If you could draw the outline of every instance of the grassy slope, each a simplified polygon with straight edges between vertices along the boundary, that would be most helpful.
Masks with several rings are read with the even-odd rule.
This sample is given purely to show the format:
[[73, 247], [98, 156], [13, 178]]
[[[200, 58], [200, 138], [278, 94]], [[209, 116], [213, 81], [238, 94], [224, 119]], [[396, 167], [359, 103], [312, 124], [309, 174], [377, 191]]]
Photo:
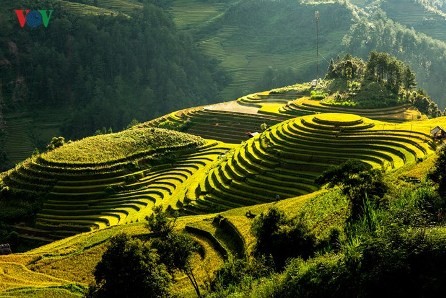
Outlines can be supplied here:
[[[26, 283], [31, 285], [30, 291], [41, 291], [40, 287], [46, 288], [45, 293], [51, 297], [59, 297], [60, 291], [72, 290], [72, 295], [78, 294], [79, 286], [86, 286], [93, 281], [92, 271], [105, 249], [110, 237], [122, 232], [137, 236], [145, 235], [147, 231], [142, 222], [133, 224], [117, 226], [93, 232], [80, 234], [46, 245], [23, 254], [16, 254], [5, 256], [0, 256], [0, 271], [5, 272], [0, 277], [0, 283], [5, 284], [0, 292], [1, 297], [10, 291], [19, 297], [25, 297], [29, 294], [17, 290], [23, 286], [19, 283], [5, 283], [6, 280], [17, 280], [26, 272], [34, 272], [25, 276]], [[255, 238], [249, 233], [252, 221], [244, 216], [247, 211], [257, 214], [267, 211], [270, 207], [274, 206], [282, 210], [289, 216], [302, 216], [309, 225], [310, 229], [321, 239], [326, 237], [331, 228], [343, 226], [347, 215], [347, 202], [336, 189], [327, 192], [325, 190], [304, 196], [283, 200], [278, 202], [234, 209], [221, 213], [225, 217], [234, 224], [245, 240], [248, 252], [252, 251]], [[205, 247], [207, 257], [204, 261], [197, 256], [194, 262], [194, 269], [198, 276], [200, 284], [216, 269], [222, 264], [221, 258], [207, 241], [202, 239], [200, 243]], [[177, 222], [177, 229], [182, 230], [186, 224], [193, 224], [200, 225], [203, 221], [213, 218], [215, 214], [180, 217]], [[193, 289], [183, 277], [177, 275], [177, 281], [172, 290], [183, 297], [194, 297]], [[398, 173], [393, 173], [395, 179], [399, 176], [405, 175], [421, 168], [424, 176], [431, 162], [427, 160], [417, 165], [406, 168]], [[434, 233], [443, 235], [445, 231], [437, 228]], [[6, 270], [12, 267], [20, 270]], [[50, 284], [54, 288], [48, 288]]]
[[[25, 253], [0, 257], [0, 267], [4, 273], [0, 277], [5, 285], [2, 290], [11, 292], [20, 297], [30, 295], [21, 288], [25, 285], [30, 285], [34, 295], [54, 295], [48, 297], [57, 297], [65, 295], [79, 295], [79, 287], [71, 284], [77, 284], [85, 286], [92, 282], [93, 278], [92, 272], [95, 265], [99, 260], [106, 247], [106, 243], [111, 236], [123, 231], [135, 235], [141, 235], [147, 233], [142, 223], [135, 224], [121, 225], [93, 232], [81, 234], [61, 240]], [[250, 232], [251, 220], [244, 216], [248, 210], [255, 214], [259, 214], [274, 205], [283, 210], [291, 216], [301, 214], [310, 223], [310, 227], [322, 238], [326, 236], [331, 227], [342, 225], [346, 215], [346, 202], [335, 190], [327, 193], [318, 192], [277, 202], [234, 209], [222, 213], [237, 229], [242, 236], [246, 244], [247, 252], [252, 251], [254, 239]], [[205, 248], [208, 252], [206, 260], [201, 260], [197, 255], [195, 262], [199, 278], [202, 282], [208, 277], [206, 272], [210, 272], [222, 264], [222, 259], [206, 239], [197, 239]], [[446, 126], [446, 118], [439, 118], [430, 120], [409, 122], [397, 124], [374, 121], [376, 130], [381, 130], [386, 128], [393, 129], [415, 130], [428, 133], [431, 128], [438, 124]], [[401, 175], [423, 176], [432, 163], [432, 158], [428, 158], [425, 162], [414, 165], [407, 165], [393, 174], [396, 178]], [[194, 292], [184, 278], [178, 275], [173, 291], [182, 296], [192, 296]], [[188, 224], [195, 222], [199, 225], [203, 220], [213, 218], [213, 214], [183, 217], [178, 220], [177, 228], [181, 230]], [[106, 136], [93, 137], [93, 141], [100, 139], [115, 142], [120, 142], [113, 137], [121, 134], [114, 134]], [[338, 121], [345, 122], [346, 118], [341, 113], [336, 116], [329, 116], [329, 121], [335, 121], [334, 117], [340, 117]], [[46, 275], [34, 274], [27, 274], [29, 269]], [[89, 144], [88, 139], [72, 144]], [[68, 161], [71, 155], [63, 154], [63, 158]], [[131, 130], [126, 132], [130, 136], [135, 136]], [[19, 280], [25, 273], [26, 277], [23, 282]], [[357, 116], [350, 116], [355, 121]], [[324, 120], [326, 116], [320, 115]], [[196, 179], [202, 179], [202, 175]]]
[[[0, 256], [0, 269], [5, 270], [11, 262], [21, 267], [25, 266], [36, 272], [46, 275], [27, 276], [27, 281], [35, 286], [48, 287], [42, 280], [54, 281], [54, 285], [61, 286], [67, 284], [67, 279], [71, 283], [86, 286], [93, 281], [92, 271], [105, 249], [110, 237], [122, 232], [137, 236], [146, 234], [147, 231], [143, 223], [132, 224], [113, 227], [94, 232], [81, 234], [46, 245], [23, 254], [17, 254], [5, 256]], [[249, 210], [259, 213], [267, 210], [273, 204], [264, 204], [256, 206], [234, 209], [222, 214], [235, 224], [247, 242], [249, 248], [252, 248], [254, 240], [249, 231], [250, 221], [243, 215]], [[205, 271], [211, 274], [221, 263], [221, 259], [208, 243], [204, 241], [207, 258], [203, 260], [196, 258], [194, 267], [197, 272], [202, 283], [206, 277]], [[316, 194], [282, 201], [274, 205], [284, 210], [290, 215], [296, 215], [305, 202], [318, 196]], [[177, 229], [182, 230], [186, 224], [199, 223], [208, 218], [213, 218], [214, 214], [206, 215], [181, 217], [177, 222]], [[193, 296], [193, 290], [188, 283], [179, 278], [179, 282], [172, 289], [181, 295]], [[0, 277], [0, 283], [10, 278], [18, 278], [20, 272], [13, 271]], [[22, 286], [18, 283], [8, 283], [1, 290], [10, 290]], [[310, 210], [316, 210], [311, 202], [305, 209]], [[332, 218], [333, 224], [339, 220], [343, 221], [341, 217]], [[320, 229], [316, 221], [314, 229]], [[339, 208], [344, 209], [341, 204]], [[321, 200], [327, 202], [329, 200]]]
[[127, 158], [139, 153], [152, 151], [151, 150], [178, 146], [190, 144], [194, 143], [198, 145], [205, 143], [202, 139], [189, 135], [160, 129], [140, 128], [132, 128], [122, 132], [88, 137], [78, 141], [67, 144], [57, 149], [41, 155], [41, 158], [49, 162], [60, 163], [78, 164], [93, 163], [108, 163], [117, 160]]

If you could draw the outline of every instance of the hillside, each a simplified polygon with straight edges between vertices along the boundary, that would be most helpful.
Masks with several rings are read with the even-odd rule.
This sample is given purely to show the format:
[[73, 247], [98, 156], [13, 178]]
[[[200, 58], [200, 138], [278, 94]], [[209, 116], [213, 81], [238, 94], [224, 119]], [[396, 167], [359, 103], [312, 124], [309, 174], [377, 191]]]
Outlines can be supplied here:
[[366, 58], [372, 50], [388, 52], [409, 63], [418, 75], [418, 82], [436, 101], [443, 109], [445, 105], [439, 83], [443, 78], [441, 70], [444, 59], [444, 28], [445, 22], [443, 8], [441, 1], [349, 1], [307, 1], [223, 1], [175, 0], [170, 8], [178, 27], [194, 35], [200, 47], [211, 56], [217, 58], [233, 77], [233, 81], [222, 92], [224, 99], [231, 99], [249, 93], [290, 84], [296, 81], [307, 81], [315, 79], [317, 66], [315, 10], [320, 11], [319, 35], [320, 69], [323, 74], [328, 67], [330, 59], [349, 53]]
[[[133, 120], [141, 121], [162, 115], [173, 110], [218, 100], [218, 92], [225, 85], [228, 78], [214, 61], [197, 48], [189, 34], [178, 31], [169, 14], [157, 5], [148, 3], [144, 6], [138, 1], [95, 1], [101, 4], [95, 7], [93, 1], [49, 1], [20, 1], [14, 4], [7, 1], [0, 4], [2, 19], [0, 66], [2, 70], [0, 101], [2, 119], [7, 121], [0, 126], [2, 136], [0, 146], [2, 158], [1, 169], [6, 170], [30, 155], [35, 149], [44, 150], [52, 137], [62, 135], [67, 139], [77, 139], [93, 134], [98, 130], [122, 130]], [[13, 12], [16, 5], [22, 7], [53, 9], [53, 13], [48, 27], [30, 31], [28, 27], [20, 28]]]
[[[51, 0], [25, 1], [0, 3], [0, 94], [0, 297], [138, 297], [133, 291], [153, 296], [194, 297], [222, 297], [442, 297], [446, 289], [446, 145], [446, 116], [442, 114], [446, 40], [442, 30], [446, 14], [446, 2], [435, 0], [386, 1], [236, 0]], [[18, 5], [55, 9], [49, 28], [19, 28], [10, 13]], [[315, 43], [319, 45], [319, 58], [315, 53]]]
[[[320, 74], [325, 73], [330, 61], [349, 52], [367, 59], [371, 50], [386, 51], [407, 62], [418, 75], [419, 86], [429, 93], [442, 110], [445, 106], [442, 89], [445, 45], [443, 38], [444, 16], [442, 2], [409, 0], [407, 5], [400, 1], [253, 1], [211, 1], [189, 0], [153, 1], [145, 8], [139, 1], [129, 0], [94, 1], [90, 0], [47, 0], [39, 3], [55, 11], [50, 27], [31, 34], [26, 28], [20, 31], [23, 38], [17, 39], [15, 33], [17, 22], [10, 13], [16, 6], [7, 2], [0, 4], [2, 17], [0, 42], [8, 51], [1, 51], [2, 82], [0, 118], [7, 120], [0, 127], [0, 164], [3, 169], [8, 169], [31, 154], [36, 149], [43, 150], [53, 136], [62, 135], [68, 139], [77, 139], [91, 134], [98, 130], [121, 130], [132, 120], [144, 121], [183, 108], [237, 98], [246, 94], [303, 81], [310, 81], [316, 77], [318, 61]], [[319, 40], [316, 33], [315, 10], [319, 11]], [[33, 71], [23, 72], [21, 65], [32, 65]], [[318, 42], [320, 55], [318, 60], [315, 48]], [[50, 61], [43, 66], [32, 61]], [[37, 5], [33, 2], [22, 1], [23, 5]]]
[[[105, 249], [111, 236], [123, 232], [142, 238], [146, 237], [148, 232], [143, 222], [134, 224], [120, 225], [77, 235], [34, 249], [22, 254], [15, 254], [7, 256], [0, 256], [0, 267], [3, 273], [0, 277], [3, 286], [0, 292], [4, 296], [13, 295], [19, 297], [24, 297], [28, 295], [52, 295], [56, 297], [76, 297], [81, 295], [87, 285], [94, 281], [92, 271]], [[233, 209], [219, 214], [228, 221], [235, 230], [237, 234], [227, 234], [228, 230], [220, 228], [216, 225], [212, 224], [215, 214], [182, 217], [177, 220], [176, 229], [180, 231], [186, 229], [187, 233], [197, 241], [206, 251], [204, 260], [198, 256], [194, 259], [194, 268], [204, 290], [205, 281], [214, 270], [222, 265], [227, 255], [231, 255], [241, 248], [248, 254], [253, 251], [255, 244], [255, 239], [249, 231], [253, 221], [245, 216], [248, 211], [254, 214], [259, 214], [266, 211], [273, 206], [284, 212], [289, 216], [302, 216], [310, 225], [310, 229], [318, 235], [319, 239], [325, 239], [334, 227], [342, 227], [346, 219], [347, 202], [338, 191], [324, 191], [305, 196], [287, 199], [277, 202]], [[195, 297], [192, 287], [179, 275], [171, 293], [185, 297]], [[421, 173], [419, 177], [423, 177], [427, 170], [432, 164], [432, 159], [423, 162], [399, 172], [393, 179], [409, 174], [415, 170]], [[429, 232], [430, 237], [444, 237], [444, 229], [432, 228]], [[408, 185], [400, 180], [394, 180], [402, 187]], [[254, 291], [254, 298], [261, 294], [258, 289]], [[240, 241], [234, 241], [239, 237]]]
[[[309, 82], [244, 96], [235, 101], [181, 110], [132, 127], [118, 133], [107, 133], [68, 143], [62, 138], [53, 138], [48, 151], [33, 156], [2, 175], [0, 220], [11, 226], [2, 230], [6, 240], [15, 230], [23, 243], [21, 250], [35, 242], [48, 242], [81, 232], [144, 220], [156, 205], [168, 211], [179, 211], [184, 214], [203, 214], [274, 201], [311, 193], [320, 188], [314, 180], [331, 167], [353, 159], [366, 163], [369, 167], [388, 172], [419, 162], [432, 155], [437, 146], [430, 133], [435, 126], [444, 126], [444, 117], [430, 119], [416, 108], [420, 101], [427, 104], [429, 115], [438, 115], [430, 109], [434, 104], [420, 91], [411, 90], [416, 82], [411, 79], [395, 83], [392, 75], [396, 70], [411, 74], [410, 69], [402, 62], [383, 53], [374, 53], [367, 63], [349, 56], [332, 63], [332, 71], [314, 88]], [[385, 64], [398, 66], [381, 82], [372, 74], [377, 60]], [[353, 73], [356, 80], [346, 80], [343, 75], [347, 66], [354, 63], [358, 65]]]
[[[234, 101], [183, 109], [132, 127], [118, 133], [106, 133], [71, 142], [58, 138], [53, 139], [51, 150], [33, 156], [9, 171], [1, 174], [0, 214], [2, 222], [1, 241], [11, 243], [13, 250], [24, 252], [0, 257], [0, 295], [51, 295], [55, 297], [80, 296], [94, 280], [93, 271], [107, 247], [110, 237], [123, 231], [144, 240], [154, 237], [146, 228], [146, 218], [152, 214], [152, 207], [158, 206], [170, 213], [180, 212], [175, 229], [192, 237], [205, 253], [193, 256], [194, 271], [203, 290], [206, 283], [215, 277], [215, 270], [224, 266], [234, 257], [252, 256], [256, 248], [256, 239], [250, 232], [253, 221], [248, 215], [255, 216], [275, 206], [290, 216], [298, 216], [303, 219], [318, 243], [324, 243], [334, 228], [342, 230], [348, 218], [349, 203], [339, 189], [328, 190], [315, 182], [322, 173], [348, 160], [354, 159], [366, 165], [367, 169], [376, 169], [397, 187], [410, 187], [410, 181], [424, 180], [427, 172], [432, 166], [439, 143], [432, 138], [430, 132], [434, 126], [446, 126], [446, 117], [429, 118], [412, 105], [411, 99], [388, 98], [394, 106], [363, 108], [363, 102], [369, 104], [370, 99], [348, 89], [332, 89], [345, 83], [342, 78], [322, 80], [315, 89], [310, 83], [298, 84], [243, 96]], [[194, 290], [182, 274], [177, 273], [171, 292], [182, 296], [193, 297]], [[363, 89], [368, 88], [366, 79], [357, 78]], [[342, 102], [335, 94], [341, 94]]]

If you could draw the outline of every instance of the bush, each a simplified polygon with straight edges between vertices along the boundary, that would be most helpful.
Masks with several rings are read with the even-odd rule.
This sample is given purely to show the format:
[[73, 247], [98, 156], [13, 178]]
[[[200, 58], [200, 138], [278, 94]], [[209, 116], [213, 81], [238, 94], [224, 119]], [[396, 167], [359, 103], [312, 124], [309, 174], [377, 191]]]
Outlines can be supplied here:
[[258, 256], [272, 257], [276, 269], [281, 269], [289, 258], [300, 257], [305, 259], [313, 256], [316, 248], [316, 238], [301, 219], [294, 220], [290, 220], [285, 217], [284, 213], [274, 208], [270, 208], [266, 214], [262, 214], [255, 219], [252, 229], [253, 233], [256, 237], [255, 254]]
[[338, 166], [332, 168], [324, 172], [321, 176], [317, 178], [315, 182], [320, 185], [327, 183], [329, 187], [340, 186], [343, 193], [349, 198], [351, 214], [350, 217], [350, 221], [354, 221], [360, 219], [364, 214], [364, 203], [369, 200], [372, 205], [378, 205], [382, 203], [382, 199], [388, 188], [386, 184], [384, 183], [382, 173], [378, 170], [368, 170], [368, 166], [361, 161], [353, 160], [349, 160]]
[[169, 297], [168, 289], [171, 281], [171, 278], [166, 269], [165, 265], [159, 262], [159, 256], [155, 253], [138, 239], [133, 239], [123, 233], [112, 238], [109, 247], [102, 257], [101, 261], [97, 265], [94, 272], [96, 282], [96, 286], [91, 287], [89, 297]]
[[438, 153], [438, 156], [436, 160], [433, 168], [432, 171], [428, 174], [428, 178], [435, 182], [438, 186], [438, 190], [440, 194], [442, 194], [446, 193], [446, 146], [443, 146]]
[[65, 138], [60, 136], [61, 137], [53, 137], [49, 144], [47, 146], [47, 150], [53, 150], [62, 146], [65, 144]]
[[364, 239], [354, 248], [337, 255], [326, 255], [305, 261], [301, 259], [294, 259], [287, 266], [284, 272], [283, 278], [274, 297], [406, 297], [442, 297], [446, 287], [443, 281], [446, 277], [446, 255], [445, 244], [441, 237], [427, 237], [423, 230], [417, 230], [407, 231], [398, 227], [389, 227], [381, 231], [378, 235]]
[[244, 259], [232, 259], [225, 263], [223, 267], [219, 269], [216, 273], [215, 279], [211, 283], [211, 290], [221, 292], [230, 288], [234, 288], [244, 280], [251, 280], [257, 278], [268, 276], [272, 273], [272, 260], [262, 257], [264, 258], [253, 259], [252, 261], [248, 261]]
[[312, 92], [311, 90], [311, 99], [317, 100], [321, 100], [325, 98], [328, 95], [322, 91], [318, 90], [317, 91], [313, 90]]

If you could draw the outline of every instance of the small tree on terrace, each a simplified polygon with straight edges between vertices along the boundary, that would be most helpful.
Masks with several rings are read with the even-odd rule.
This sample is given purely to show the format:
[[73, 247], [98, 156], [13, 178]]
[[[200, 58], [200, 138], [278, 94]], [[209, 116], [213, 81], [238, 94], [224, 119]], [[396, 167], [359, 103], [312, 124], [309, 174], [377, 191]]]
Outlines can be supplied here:
[[259, 215], [255, 220], [252, 227], [252, 232], [256, 238], [255, 253], [256, 257], [262, 257], [271, 258], [276, 269], [281, 270], [285, 265], [288, 259], [299, 257], [306, 259], [310, 257], [314, 254], [316, 240], [314, 236], [308, 228], [304, 221], [300, 218], [290, 219], [286, 217], [285, 213], [274, 207], [265, 212]]
[[65, 138], [61, 136], [59, 137], [53, 137], [49, 144], [47, 145], [47, 149], [50, 150], [54, 150], [56, 148], [63, 146], [65, 143]]
[[199, 246], [187, 235], [172, 232], [164, 237], [155, 239], [152, 243], [152, 245], [157, 251], [160, 256], [160, 260], [166, 265], [170, 273], [172, 273], [176, 270], [182, 271], [188, 277], [198, 296], [198, 297], [202, 297], [200, 291], [198, 283], [193, 272], [192, 263], [192, 258], [194, 253], [199, 251]]
[[328, 183], [329, 187], [339, 186], [349, 200], [351, 213], [350, 214], [350, 220], [354, 221], [362, 217], [364, 213], [364, 205], [367, 199], [371, 199], [377, 202], [383, 197], [387, 190], [387, 187], [383, 180], [382, 173], [378, 170], [369, 170], [365, 163], [355, 160], [349, 160], [338, 166], [332, 168], [324, 172], [321, 176], [316, 179], [316, 183], [320, 185]]
[[163, 212], [161, 206], [153, 208], [154, 213], [148, 219], [147, 227], [153, 232], [161, 236], [152, 241], [152, 247], [156, 249], [160, 257], [160, 261], [166, 265], [169, 272], [172, 274], [177, 270], [184, 272], [188, 277], [198, 296], [201, 297], [201, 295], [198, 284], [194, 275], [191, 261], [194, 253], [199, 251], [199, 246], [188, 236], [174, 232], [176, 217], [172, 219], [167, 216], [166, 212]]
[[165, 265], [160, 263], [159, 256], [147, 245], [138, 239], [133, 239], [123, 233], [112, 238], [108, 248], [95, 268], [94, 274], [97, 285], [92, 287], [88, 296], [93, 297], [168, 297], [171, 278], [167, 270]]
[[173, 232], [173, 230], [175, 226], [176, 220], [176, 215], [173, 219], [168, 217], [166, 212], [163, 212], [162, 207], [163, 206], [157, 206], [153, 208], [153, 212], [151, 216], [146, 218], [148, 221], [147, 226], [149, 230], [161, 236], [166, 236]]

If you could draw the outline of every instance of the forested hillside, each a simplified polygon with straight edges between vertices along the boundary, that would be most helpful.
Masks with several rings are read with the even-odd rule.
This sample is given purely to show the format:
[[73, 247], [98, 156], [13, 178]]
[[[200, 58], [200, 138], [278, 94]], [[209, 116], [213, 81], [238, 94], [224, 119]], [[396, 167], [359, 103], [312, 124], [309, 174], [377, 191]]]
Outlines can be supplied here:
[[[314, 79], [317, 75], [317, 63], [321, 75], [329, 67], [329, 61], [350, 53], [365, 60], [373, 50], [388, 52], [408, 63], [417, 74], [419, 86], [427, 91], [442, 110], [446, 105], [446, 99], [443, 95], [446, 41], [445, 1], [427, 0], [387, 1], [356, 0], [352, 1], [297, 1], [287, 0], [271, 1], [249, 0], [245, 1], [197, 0], [144, 1], [140, 0], [53, 0], [37, 1], [24, 0], [19, 2], [7, 1], [1, 3], [0, 61], [1, 77], [0, 102], [6, 121], [1, 152], [6, 151], [10, 161], [6, 164], [4, 154], [0, 155], [1, 165], [6, 168], [30, 155], [34, 148], [42, 150], [53, 136], [62, 135], [68, 139], [75, 139], [98, 131], [121, 130], [133, 119], [145, 121], [165, 113], [185, 107], [233, 99], [245, 94]], [[48, 28], [20, 28], [13, 10], [19, 7], [54, 9]], [[319, 11], [318, 34], [315, 11]], [[315, 52], [319, 44], [319, 59]]]
[[[66, 138], [77, 138], [91, 134], [103, 127], [110, 128], [115, 131], [123, 129], [132, 119], [143, 121], [179, 108], [207, 103], [218, 100], [218, 92], [226, 82], [227, 78], [214, 61], [202, 54], [188, 34], [178, 32], [169, 15], [161, 7], [147, 3], [143, 7], [126, 14], [115, 12], [108, 16], [109, 10], [94, 9], [87, 5], [62, 1], [22, 1], [18, 3], [3, 3], [0, 39], [0, 67], [2, 71], [0, 94], [1, 101], [7, 113], [40, 110], [48, 108], [56, 109], [58, 118], [64, 121], [61, 131]], [[12, 10], [17, 7], [54, 9], [48, 28], [20, 28]]]
[[[315, 14], [316, 9], [320, 14], [319, 28], [320, 66], [320, 74], [324, 73], [328, 66], [329, 59], [336, 56], [343, 51], [342, 44], [342, 38], [348, 31], [352, 23], [351, 11], [344, 5], [337, 3], [325, 3], [320, 5], [308, 4], [303, 1], [282, 0], [278, 1], [265, 1], [249, 0], [235, 3], [221, 14], [199, 27], [195, 27], [193, 32], [199, 41], [199, 45], [207, 53], [218, 58], [222, 64], [234, 77], [233, 83], [223, 91], [224, 97], [229, 99], [251, 92], [259, 91], [294, 83], [298, 81], [308, 81], [317, 76], [317, 65], [316, 44], [317, 40]], [[176, 13], [176, 17], [180, 18], [182, 14]]]

